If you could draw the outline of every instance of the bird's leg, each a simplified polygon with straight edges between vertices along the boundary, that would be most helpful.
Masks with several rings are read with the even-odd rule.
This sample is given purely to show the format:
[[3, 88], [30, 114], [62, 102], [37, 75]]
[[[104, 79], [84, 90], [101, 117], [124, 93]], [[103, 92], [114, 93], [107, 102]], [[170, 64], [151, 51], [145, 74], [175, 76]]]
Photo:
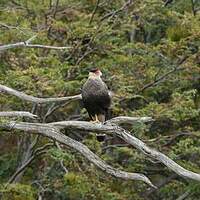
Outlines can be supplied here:
[[100, 123], [99, 119], [98, 118], [97, 114], [95, 114], [95, 121], [94, 119], [93, 123]]

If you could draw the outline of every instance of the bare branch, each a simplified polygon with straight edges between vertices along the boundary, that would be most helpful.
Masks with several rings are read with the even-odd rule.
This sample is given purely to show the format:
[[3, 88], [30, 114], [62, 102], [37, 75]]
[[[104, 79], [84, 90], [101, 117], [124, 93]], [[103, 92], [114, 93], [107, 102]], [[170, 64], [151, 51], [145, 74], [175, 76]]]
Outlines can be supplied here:
[[33, 35], [33, 36], [26, 41], [25, 40], [26, 45], [27, 45], [33, 41], [37, 36], [38, 35]]
[[[114, 168], [107, 164], [102, 160], [95, 154], [86, 147], [86, 146], [79, 142], [74, 140], [67, 136], [61, 133], [58, 128], [48, 124], [32, 123], [27, 123], [23, 122], [19, 123], [15, 122], [11, 122], [6, 124], [1, 124], [0, 127], [4, 128], [5, 129], [10, 130], [11, 128], [24, 131], [27, 133], [39, 133], [44, 136], [54, 140], [60, 143], [68, 146], [76, 150], [81, 154], [84, 156], [91, 162], [102, 170], [111, 175], [115, 177], [127, 180], [138, 180], [142, 181], [146, 183], [152, 187], [155, 187], [147, 177], [142, 174], [136, 173], [131, 173], [119, 170]], [[86, 124], [92, 124], [88, 122], [87, 122]]]
[[[189, 178], [195, 180], [200, 181], [200, 175], [185, 169], [172, 160], [162, 153], [150, 148], [143, 142], [129, 133], [129, 132], [120, 127], [110, 123], [104, 124], [106, 125], [100, 124], [96, 124], [88, 122], [82, 121], [64, 121], [58, 122], [48, 124], [32, 123], [27, 123], [23, 122], [19, 123], [15, 122], [11, 122], [0, 126], [8, 129], [13, 127], [17, 129], [28, 131], [35, 131], [40, 133], [44, 136], [54, 139], [59, 142], [67, 145], [75, 149], [81, 153], [92, 162], [105, 171], [118, 177], [125, 178], [125, 174], [120, 172], [120, 173], [115, 174], [113, 170], [108, 170], [104, 163], [99, 164], [98, 157], [94, 154], [89, 151], [89, 149], [85, 149], [86, 147], [82, 144], [72, 140], [72, 139], [62, 134], [60, 134], [58, 130], [61, 128], [66, 128], [70, 130], [72, 129], [79, 130], [92, 131], [110, 134], [114, 134], [116, 135], [129, 144], [136, 148], [142, 152], [146, 155], [159, 161], [172, 170], [176, 173], [183, 177]], [[55, 125], [57, 128], [56, 130]]]
[[151, 194], [155, 194], [155, 192], [169, 183], [174, 179], [175, 179], [179, 176], [178, 175], [173, 173], [173, 174], [166, 178], [167, 179], [162, 179], [162, 180], [158, 185], [157, 183], [157, 188], [152, 188], [143, 193], [143, 196], [146, 197], [150, 196]]
[[53, 14], [53, 18], [55, 18], [57, 11], [59, 3], [59, 0], [56, 0], [55, 6]]
[[129, 124], [133, 124], [137, 122], [145, 123], [146, 122], [150, 122], [155, 121], [150, 117], [132, 117], [122, 116], [118, 116], [120, 117], [116, 117], [109, 120], [107, 122], [118, 124], [124, 124], [122, 123]]
[[36, 44], [30, 44], [31, 41], [37, 37], [35, 36], [32, 37], [27, 40], [28, 41], [22, 42], [18, 42], [13, 44], [1, 45], [0, 47], [0, 51], [2, 51], [13, 48], [25, 47], [28, 48], [40, 48], [51, 49], [60, 50], [69, 49], [72, 47], [59, 47], [46, 45]]
[[50, 46], [46, 45], [34, 44], [28, 44], [25, 42], [16, 42], [18, 43], [4, 45], [0, 46], [0, 51], [2, 51], [13, 48], [21, 47], [34, 48], [42, 48], [49, 49], [60, 50], [69, 49], [72, 47], [62, 47]]
[[[64, 160], [62, 158], [60, 161], [60, 164], [62, 168], [65, 173], [68, 173], [68, 171], [64, 164]], [[55, 144], [57, 148], [61, 151], [62, 149], [58, 142], [55, 143]]]
[[70, 101], [69, 101], [56, 105], [56, 103], [54, 103], [50, 106], [45, 115], [43, 118], [43, 121], [47, 121], [46, 120], [50, 115], [52, 115], [52, 113], [56, 111], [58, 109], [62, 107], [64, 107], [70, 103]]
[[31, 30], [27, 28], [16, 26], [9, 25], [2, 22], [0, 22], [0, 28], [9, 29], [10, 30], [11, 29], [15, 29], [20, 32], [24, 34], [26, 33], [29, 34], [31, 33]]
[[109, 13], [108, 13], [101, 18], [101, 21], [105, 20], [107, 18], [112, 17], [121, 12], [126, 8], [132, 4], [134, 2], [131, 0], [127, 0], [129, 1], [125, 2], [123, 6], [116, 10]]
[[181, 67], [177, 67], [169, 71], [153, 81], [149, 83], [144, 86], [142, 86], [144, 87], [140, 89], [139, 92], [142, 92], [148, 88], [158, 85], [159, 83], [163, 81], [170, 75], [177, 71], [182, 70], [184, 69]]
[[91, 24], [94, 18], [94, 16], [98, 8], [100, 1], [101, 0], [97, 0], [96, 3], [95, 7], [92, 13], [92, 15], [89, 22], [89, 26]]
[[196, 15], [194, 2], [195, 1], [191, 0], [191, 2], [192, 12], [194, 16]]
[[185, 169], [172, 160], [162, 153], [150, 148], [143, 142], [129, 133], [129, 132], [120, 127], [113, 124], [109, 124], [109, 123], [104, 125], [102, 124], [96, 124], [88, 122], [80, 121], [64, 121], [60, 122], [50, 123], [53, 125], [60, 127], [83, 130], [90, 131], [102, 132], [114, 134], [116, 135], [129, 144], [136, 148], [142, 152], [146, 155], [159, 161], [176, 173], [183, 177], [189, 178], [195, 180], [200, 181], [200, 174], [195, 173]]
[[[8, 185], [8, 184], [12, 183], [18, 175], [26, 169], [26, 167], [28, 167], [32, 161], [36, 158], [36, 155], [31, 156], [25, 163], [22, 164], [24, 165], [20, 166], [21, 167], [16, 170], [16, 171], [11, 177], [8, 181], [6, 185], [4, 186], [7, 187]], [[37, 156], [39, 156], [45, 153], [46, 153], [46, 151], [42, 151], [38, 153]]]
[[29, 112], [21, 111], [9, 111], [7, 112], [0, 112], [0, 117], [27, 117], [33, 119], [39, 118], [38, 117], [38, 116], [33, 114]]
[[157, 75], [159, 74], [156, 74], [154, 81], [151, 82], [145, 85], [138, 91], [139, 93], [142, 92], [148, 88], [152, 87], [157, 85], [163, 81], [165, 81], [169, 76], [170, 75], [178, 71], [183, 70], [184, 70], [184, 68], [180, 66], [190, 57], [187, 55], [186, 55], [184, 56], [178, 60], [175, 67], [167, 72], [161, 76], [157, 78]]
[[187, 198], [191, 193], [189, 189], [188, 191], [185, 192], [180, 196], [175, 200], [183, 200]]
[[78, 95], [70, 96], [66, 97], [52, 98], [42, 98], [34, 97], [30, 95], [24, 94], [26, 93], [20, 92], [18, 91], [8, 87], [0, 84], [0, 93], [3, 92], [5, 92], [11, 95], [17, 96], [19, 98], [23, 100], [24, 100], [35, 103], [40, 104], [54, 102], [63, 102], [79, 100], [82, 98], [80, 94]]

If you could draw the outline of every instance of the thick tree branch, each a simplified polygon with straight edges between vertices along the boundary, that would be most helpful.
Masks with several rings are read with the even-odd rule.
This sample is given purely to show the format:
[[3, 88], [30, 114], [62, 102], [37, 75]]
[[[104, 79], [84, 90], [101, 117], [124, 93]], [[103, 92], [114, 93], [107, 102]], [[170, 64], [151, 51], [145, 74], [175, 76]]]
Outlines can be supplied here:
[[0, 117], [27, 117], [33, 119], [39, 118], [38, 117], [38, 116], [33, 114], [29, 112], [21, 111], [8, 111], [6, 112], [0, 112]]
[[162, 163], [170, 169], [176, 173], [183, 177], [188, 178], [195, 180], [200, 181], [200, 174], [195, 173], [185, 169], [172, 160], [162, 153], [150, 148], [143, 142], [129, 133], [129, 132], [118, 126], [109, 123], [104, 125], [100, 124], [96, 124], [88, 122], [80, 121], [62, 121], [64, 122], [60, 122], [50, 123], [53, 125], [57, 126], [61, 128], [62, 127], [70, 129], [75, 129], [82, 130], [108, 133], [117, 135], [119, 137], [126, 142], [136, 148], [142, 152], [146, 155]]
[[[27, 123], [23, 122], [19, 123], [15, 122], [11, 122], [6, 124], [1, 124], [0, 127], [8, 130], [13, 129], [22, 130], [26, 132], [27, 133], [39, 133], [44, 136], [54, 140], [60, 143], [68, 146], [76, 150], [84, 156], [91, 162], [102, 170], [111, 175], [115, 177], [120, 178], [127, 180], [139, 180], [144, 182], [153, 187], [155, 187], [147, 177], [141, 174], [135, 173], [131, 173], [119, 170], [114, 168], [109, 165], [108, 165], [95, 154], [89, 150], [86, 146], [79, 142], [72, 139], [65, 135], [60, 132], [58, 128], [54, 127], [53, 125], [36, 123]], [[90, 124], [92, 123], [86, 122], [86, 124]]]
[[[79, 143], [64, 135], [59, 133], [59, 129], [64, 128], [71, 130], [71, 129], [78, 130], [92, 131], [97, 132], [103, 132], [109, 134], [114, 134], [116, 135], [128, 143], [142, 152], [146, 155], [159, 161], [172, 170], [176, 173], [183, 177], [188, 178], [195, 180], [200, 181], [200, 175], [185, 169], [172, 160], [162, 153], [150, 148], [143, 142], [129, 133], [129, 132], [120, 127], [110, 123], [104, 124], [106, 125], [100, 124], [96, 124], [88, 122], [82, 121], [61, 121], [63, 122], [58, 122], [47, 124], [34, 123], [30, 123], [20, 122], [22, 123], [12, 122], [0, 126], [1, 127], [9, 129], [13, 128], [22, 130], [30, 132], [31, 131], [39, 132], [44, 136], [54, 139], [59, 142], [67, 145], [74, 148], [82, 154], [92, 162], [103, 170], [109, 173], [118, 177], [125, 178], [125, 174], [120, 172], [116, 174], [113, 169], [108, 171], [105, 163], [99, 163], [99, 158], [83, 145], [84, 144]], [[57, 128], [56, 130], [55, 125]]]
[[78, 95], [70, 96], [66, 97], [50, 98], [42, 98], [34, 97], [30, 95], [24, 94], [26, 93], [20, 92], [18, 91], [8, 87], [0, 84], [0, 93], [3, 92], [8, 93], [8, 94], [16, 96], [21, 99], [24, 100], [35, 103], [39, 104], [56, 102], [65, 102], [74, 100], [78, 100], [82, 98], [80, 94]]

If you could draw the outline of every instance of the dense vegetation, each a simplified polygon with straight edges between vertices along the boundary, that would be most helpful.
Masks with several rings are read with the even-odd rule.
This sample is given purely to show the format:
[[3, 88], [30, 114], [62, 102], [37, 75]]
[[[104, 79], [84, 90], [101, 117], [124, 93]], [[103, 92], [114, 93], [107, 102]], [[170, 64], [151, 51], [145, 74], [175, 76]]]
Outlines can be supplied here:
[[[200, 1], [180, 0], [173, 1], [166, 6], [162, 0], [138, 0], [132, 1], [116, 0], [110, 1], [80, 0], [62, 0], [58, 1], [50, 0], [0, 0], [0, 41], [1, 45], [25, 41], [37, 34], [32, 43], [55, 46], [68, 46], [73, 48], [65, 50], [58, 50], [30, 48], [14, 48], [0, 52], [0, 83], [15, 89], [37, 97], [53, 97], [74, 95], [80, 93], [80, 89], [87, 77], [89, 69], [94, 66], [100, 68], [103, 73], [103, 78], [114, 94], [111, 112], [112, 117], [121, 115], [132, 116], [149, 116], [155, 119], [154, 123], [146, 124], [139, 123], [130, 127], [132, 133], [152, 147], [164, 153], [185, 168], [195, 172], [200, 173], [200, 82], [200, 14], [196, 11], [200, 6]], [[94, 152], [112, 166], [132, 172], [139, 172], [149, 176], [159, 189], [150, 189], [146, 184], [136, 181], [126, 181], [110, 177], [92, 165], [78, 153], [70, 149], [62, 150], [54, 146], [49, 148], [45, 154], [36, 158], [29, 166], [21, 176], [6, 187], [4, 187], [16, 169], [22, 162], [30, 144], [34, 139], [21, 132], [11, 131], [11, 134], [2, 130], [0, 134], [0, 193], [3, 200], [11, 199], [16, 200], [30, 200], [37, 199], [39, 194], [46, 200], [56, 199], [61, 200], [91, 199], [96, 200], [122, 200], [165, 199], [174, 200], [184, 194], [188, 200], [200, 199], [200, 184], [194, 181], [183, 179], [160, 164], [148, 159], [143, 154], [128, 146], [115, 147], [107, 145], [116, 143], [116, 138], [109, 138], [108, 142], [99, 143], [93, 133], [87, 136], [74, 132], [66, 134], [84, 143]], [[88, 120], [88, 117], [80, 102], [74, 102], [59, 108], [48, 117], [44, 118], [45, 114], [52, 105], [41, 106], [35, 110], [42, 120], [48, 122], [74, 119], [79, 120]], [[0, 94], [0, 111], [20, 110], [33, 111], [35, 106], [10, 95]], [[47, 143], [47, 139], [40, 139], [35, 148]], [[62, 162], [69, 173], [63, 170]]]

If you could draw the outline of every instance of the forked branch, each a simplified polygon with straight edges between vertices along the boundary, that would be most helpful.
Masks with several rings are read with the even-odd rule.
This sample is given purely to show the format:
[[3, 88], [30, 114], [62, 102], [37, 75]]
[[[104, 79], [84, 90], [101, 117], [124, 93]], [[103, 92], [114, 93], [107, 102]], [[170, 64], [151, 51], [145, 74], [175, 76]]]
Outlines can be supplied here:
[[[143, 142], [134, 136], [132, 135], [126, 130], [114, 124], [108, 123], [104, 125], [100, 124], [95, 124], [87, 122], [81, 121], [61, 121], [63, 122], [59, 122], [51, 123], [51, 124], [59, 127], [60, 128], [72, 129], [89, 131], [102, 132], [109, 134], [113, 134], [116, 135], [126, 142], [134, 147], [139, 150], [146, 155], [160, 162], [176, 173], [183, 177], [188, 178], [195, 180], [200, 181], [200, 174], [195, 173], [188, 170], [182, 167], [165, 155], [164, 154], [149, 147]], [[114, 121], [115, 117], [113, 120]]]
[[152, 187], [155, 187], [147, 177], [142, 174], [136, 173], [131, 173], [116, 169], [107, 164], [91, 151], [84, 145], [78, 141], [74, 140], [67, 136], [61, 133], [59, 129], [52, 125], [46, 124], [34, 123], [30, 123], [22, 122], [20, 123], [14, 122], [4, 124], [0, 124], [0, 128], [2, 128], [5, 130], [15, 129], [24, 131], [27, 133], [32, 133], [39, 134], [45, 137], [47, 137], [62, 144], [66, 145], [76, 150], [89, 160], [91, 162], [102, 170], [111, 175], [115, 177], [127, 180], [138, 180], [142, 181], [146, 183]]
[[29, 39], [23, 42], [19, 42], [12, 44], [1, 45], [0, 48], [0, 52], [8, 49], [15, 48], [42, 48], [47, 49], [62, 50], [69, 49], [72, 47], [64, 47], [66, 46], [62, 47], [52, 46], [47, 45], [35, 44], [31, 44], [32, 40], [35, 39], [36, 36], [34, 36]]

